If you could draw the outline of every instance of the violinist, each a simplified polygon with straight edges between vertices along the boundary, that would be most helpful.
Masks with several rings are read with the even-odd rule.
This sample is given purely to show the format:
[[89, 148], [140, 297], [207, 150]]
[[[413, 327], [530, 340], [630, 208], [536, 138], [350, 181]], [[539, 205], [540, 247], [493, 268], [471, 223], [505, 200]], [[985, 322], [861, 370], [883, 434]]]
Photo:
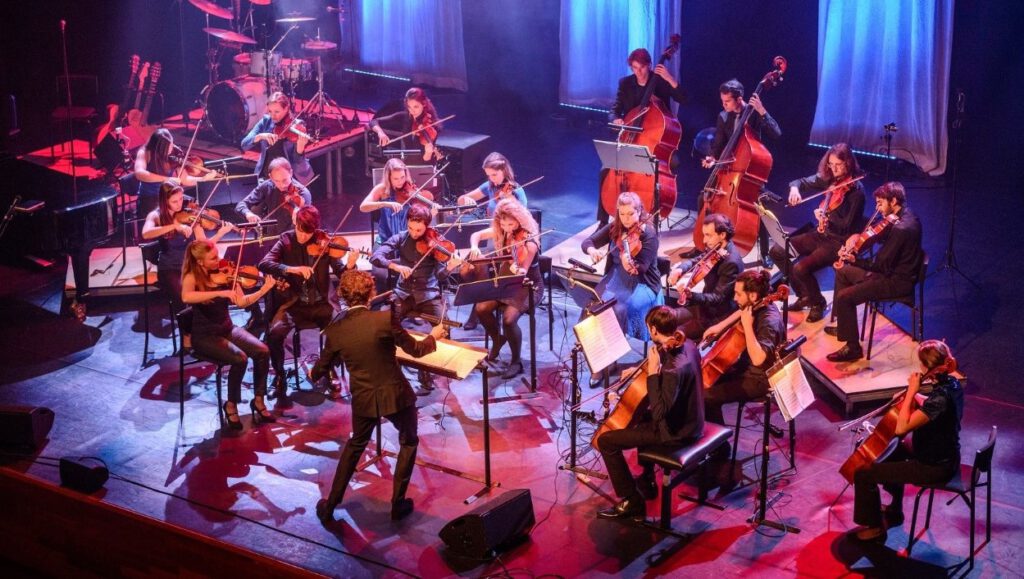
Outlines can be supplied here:
[[[438, 252], [435, 248], [440, 234], [430, 226], [432, 219], [431, 210], [420, 204], [410, 204], [407, 215], [406, 230], [396, 234], [377, 247], [370, 258], [372, 265], [395, 273], [398, 277], [394, 290], [393, 303], [399, 320], [420, 313], [440, 318], [443, 314], [442, 297], [440, 281], [445, 280], [453, 269], [459, 265], [459, 260], [453, 257], [444, 261], [438, 259]], [[419, 374], [420, 387], [416, 395], [427, 395], [434, 389], [433, 380], [429, 373], [421, 370]]]
[[259, 145], [260, 155], [255, 171], [261, 181], [270, 178], [270, 163], [277, 158], [286, 158], [292, 167], [297, 180], [302, 183], [309, 183], [313, 177], [313, 171], [304, 153], [309, 141], [305, 125], [300, 122], [292, 123], [295, 119], [291, 112], [291, 100], [281, 92], [275, 92], [269, 96], [266, 113], [241, 141], [241, 149], [250, 150]]
[[417, 131], [414, 137], [422, 148], [422, 161], [428, 163], [440, 161], [443, 156], [436, 145], [437, 136], [441, 128], [441, 124], [434, 124], [440, 119], [432, 102], [422, 88], [414, 87], [407, 90], [403, 99], [404, 109], [393, 114], [370, 120], [369, 127], [377, 136], [381, 147], [387, 146], [391, 141], [390, 133], [395, 136]]
[[[865, 195], [862, 183], [858, 181], [826, 193], [815, 212], [817, 227], [791, 238], [789, 243], [801, 258], [794, 267], [782, 246], [773, 245], [770, 251], [771, 258], [785, 271], [798, 298], [790, 308], [797, 311], [810, 308], [805, 321], [816, 322], [822, 320], [826, 301], [822, 294], [814, 273], [830, 265], [837, 259], [838, 251], [848, 237], [858, 231], [862, 226]], [[826, 191], [860, 176], [861, 172], [857, 160], [848, 144], [838, 143], [830, 148], [820, 160], [816, 174], [790, 182], [789, 205], [795, 205], [801, 202], [804, 194]]]
[[833, 362], [852, 362], [864, 357], [859, 340], [856, 306], [872, 301], [904, 297], [912, 294], [924, 258], [921, 223], [907, 205], [905, 189], [901, 183], [889, 181], [873, 192], [876, 210], [882, 219], [893, 224], [885, 228], [881, 233], [870, 238], [869, 243], [882, 243], [881, 247], [872, 260], [858, 258], [855, 249], [861, 234], [851, 235], [839, 252], [839, 259], [836, 263], [834, 311], [838, 325], [826, 327], [825, 332], [845, 343], [840, 349], [828, 355], [827, 359]]
[[[628, 428], [607, 431], [599, 436], [597, 442], [615, 493], [621, 500], [611, 508], [599, 511], [597, 517], [611, 519], [644, 517], [646, 513], [645, 500], [655, 499], [657, 495], [653, 464], [647, 463], [641, 476], [635, 480], [622, 453], [627, 449], [651, 446], [683, 446], [702, 436], [704, 427], [704, 412], [701, 400], [703, 388], [699, 353], [694, 343], [683, 336], [681, 326], [673, 309], [666, 306], [656, 306], [647, 313], [645, 320], [652, 342], [642, 367], [645, 377], [647, 411], [638, 410]], [[633, 371], [628, 368], [624, 375]], [[630, 388], [639, 386], [631, 383]]]
[[[490, 229], [499, 256], [508, 255], [512, 257], [511, 261], [503, 265], [500, 275], [526, 275], [533, 287], [519, 286], [514, 294], [502, 299], [476, 303], [474, 309], [491, 342], [491, 346], [486, 362], [496, 371], [500, 370], [502, 379], [510, 379], [524, 372], [521, 359], [522, 335], [518, 322], [523, 313], [529, 311], [529, 292], [534, 291], [534, 305], [541, 302], [543, 291], [543, 283], [537, 258], [540, 248], [539, 240], [535, 237], [539, 231], [539, 227], [528, 210], [514, 198], [506, 198], [497, 203]], [[498, 360], [501, 349], [507, 343], [512, 354], [507, 367], [501, 368]], [[478, 248], [479, 236], [471, 240], [470, 259], [479, 257], [480, 252]], [[502, 307], [500, 328], [495, 312]], [[465, 263], [464, 270], [469, 266]]]
[[134, 177], [139, 182], [138, 195], [138, 204], [140, 212], [147, 214], [158, 206], [157, 196], [161, 185], [171, 177], [178, 178], [181, 186], [186, 188], [196, 185], [197, 180], [208, 180], [216, 177], [212, 175], [198, 179], [183, 171], [179, 171], [180, 164], [171, 159], [179, 150], [174, 144], [173, 137], [169, 130], [160, 127], [150, 136], [145, 145], [137, 150], [134, 168]]
[[[900, 401], [894, 435], [902, 437], [912, 432], [912, 450], [905, 444], [905, 437], [888, 458], [858, 470], [854, 473], [854, 522], [862, 526], [851, 533], [856, 540], [884, 543], [888, 528], [901, 526], [904, 520], [902, 505], [905, 485], [941, 484], [948, 481], [958, 472], [960, 464], [960, 432], [964, 406], [964, 394], [960, 381], [964, 378], [957, 370], [957, 363], [948, 346], [940, 340], [925, 340], [918, 346], [917, 355], [922, 372], [913, 372], [908, 379], [908, 388]], [[879, 484], [891, 495], [891, 503], [882, 508]]]
[[239, 417], [238, 406], [241, 402], [241, 384], [249, 359], [253, 359], [253, 375], [254, 397], [250, 404], [254, 424], [276, 421], [266, 406], [265, 399], [269, 369], [269, 352], [267, 346], [243, 328], [234, 325], [229, 314], [228, 307], [230, 303], [242, 308], [250, 306], [273, 289], [276, 281], [267, 275], [260, 290], [247, 295], [230, 275], [235, 268], [233, 264], [223, 268], [216, 245], [208, 240], [196, 240], [188, 245], [182, 270], [182, 301], [193, 306], [192, 338], [194, 351], [206, 358], [231, 366], [228, 377], [228, 398], [222, 408], [227, 426], [233, 430], [242, 430], [242, 424]]
[[[375, 185], [361, 202], [359, 208], [362, 213], [379, 212], [375, 225], [375, 233], [374, 246], [378, 245], [404, 229], [408, 210], [412, 203], [425, 205], [424, 200], [417, 197], [409, 197], [417, 188], [405, 162], [398, 158], [391, 158], [384, 165], [382, 182]], [[440, 206], [432, 201], [432, 195], [429, 191], [421, 190], [419, 195], [430, 201], [432, 210]]]
[[[158, 207], [148, 214], [142, 229], [142, 237], [146, 240], [159, 239], [160, 250], [157, 266], [157, 273], [159, 285], [170, 301], [172, 310], [175, 315], [185, 308], [181, 298], [181, 272], [185, 257], [186, 248], [193, 239], [206, 240], [207, 236], [202, 224], [190, 224], [187, 219], [180, 219], [184, 214], [184, 189], [173, 179], [164, 182], [159, 189]], [[225, 220], [210, 241], [216, 243], [226, 234], [235, 228]], [[189, 347], [190, 337], [183, 328], [183, 346]]]
[[519, 201], [523, 206], [527, 206], [527, 197], [524, 189], [516, 182], [513, 169], [508, 159], [500, 153], [492, 152], [484, 160], [482, 168], [487, 178], [485, 182], [475, 189], [459, 197], [456, 203], [461, 206], [475, 204], [487, 199], [487, 215], [492, 216], [499, 201], [508, 197], [512, 197]]
[[293, 178], [292, 166], [286, 158], [277, 158], [269, 163], [269, 178], [258, 185], [243, 199], [236, 204], [235, 211], [251, 224], [267, 219], [276, 219], [278, 224], [264, 232], [270, 236], [286, 230], [291, 226], [294, 214], [298, 208], [311, 204], [311, 195], [308, 189]]
[[276, 309], [271, 319], [265, 341], [269, 347], [271, 366], [275, 373], [271, 398], [277, 400], [279, 406], [288, 406], [284, 364], [284, 345], [286, 337], [299, 324], [311, 324], [322, 330], [330, 321], [334, 313], [333, 308], [328, 299], [330, 288], [330, 273], [332, 269], [339, 277], [344, 269], [355, 269], [358, 252], [350, 251], [346, 265], [326, 254], [320, 257], [320, 250], [327, 242], [327, 233], [320, 230], [321, 216], [316, 206], [308, 205], [300, 208], [295, 215], [295, 229], [282, 234], [257, 266], [259, 271], [288, 281], [288, 292], [274, 292], [273, 297], [274, 306], [268, 307], [268, 311]]
[[613, 297], [617, 300], [613, 307], [620, 326], [626, 335], [645, 342], [649, 338], [644, 318], [645, 314], [651, 307], [664, 303], [657, 261], [659, 242], [657, 234], [650, 222], [650, 217], [643, 209], [642, 201], [636, 193], [626, 192], [618, 196], [616, 214], [611, 222], [597, 230], [581, 244], [581, 249], [590, 256], [595, 264], [607, 257], [605, 276], [594, 290], [606, 301]]
[[745, 338], [745, 347], [736, 363], [704, 392], [704, 415], [707, 420], [719, 424], [725, 425], [722, 409], [724, 403], [755, 400], [766, 395], [770, 387], [766, 371], [776, 360], [776, 349], [785, 342], [786, 332], [781, 313], [774, 303], [769, 303], [755, 309], [755, 305], [762, 301], [770, 291], [770, 273], [765, 269], [744, 271], [737, 278], [734, 288], [734, 299], [739, 309], [720, 322], [709, 327], [704, 333], [703, 340], [719, 336], [738, 321]]
[[651, 72], [652, 57], [646, 48], [637, 48], [630, 53], [627, 58], [627, 64], [633, 73], [619, 79], [615, 100], [609, 113], [609, 121], [615, 124], [623, 124], [626, 114], [639, 105], [648, 82], [655, 81], [654, 95], [668, 106], [671, 99], [681, 104], [685, 103], [686, 95], [675, 78], [663, 64], [659, 64], [653, 69], [653, 78]]
[[[695, 292], [686, 287], [678, 286], [680, 307], [676, 309], [682, 330], [687, 337], [693, 340], [699, 340], [707, 328], [735, 311], [737, 307], [733, 298], [736, 279], [745, 267], [739, 252], [732, 241], [734, 228], [727, 215], [711, 214], [705, 218], [702, 230], [705, 247], [709, 249], [702, 260], [713, 260], [714, 264], [703, 277], [704, 286], [702, 292]], [[685, 271], [692, 268], [695, 276], [701, 273], [697, 269], [706, 266], [693, 260], [684, 260], [670, 271], [668, 281], [672, 286], [679, 283]]]

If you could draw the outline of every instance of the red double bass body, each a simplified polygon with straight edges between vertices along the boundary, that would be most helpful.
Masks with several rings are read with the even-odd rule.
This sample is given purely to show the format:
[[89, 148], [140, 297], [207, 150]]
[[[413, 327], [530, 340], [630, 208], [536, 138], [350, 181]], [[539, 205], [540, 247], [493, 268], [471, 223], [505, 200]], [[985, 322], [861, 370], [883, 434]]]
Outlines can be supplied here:
[[[702, 252], [704, 248], [702, 229], [706, 216], [717, 213], [727, 216], [733, 224], [735, 231], [732, 241], [744, 256], [753, 248], [756, 241], [760, 223], [760, 217], [755, 205], [769, 177], [773, 162], [771, 154], [754, 134], [747, 122], [754, 109], [748, 103], [741, 114], [739, 124], [744, 129], [735, 131], [720, 156], [731, 160], [715, 167], [702, 193], [703, 199], [693, 233], [695, 247]], [[778, 55], [774, 60], [775, 68], [760, 81], [753, 94], [759, 94], [765, 88], [773, 87], [781, 81], [787, 67], [787, 61]]]
[[[642, 127], [642, 132], [623, 131], [618, 138], [619, 143], [645, 146], [658, 161], [657, 176], [618, 170], [610, 170], [603, 179], [600, 196], [602, 207], [609, 215], [615, 215], [618, 196], [624, 192], [635, 192], [640, 198], [646, 211], [654, 213], [655, 185], [659, 186], [658, 212], [661, 218], [667, 218], [675, 204], [677, 197], [676, 177], [671, 170], [671, 159], [678, 147], [682, 133], [681, 125], [667, 104], [652, 94], [657, 81], [652, 68], [644, 96], [639, 105], [628, 112], [623, 120], [626, 126]], [[680, 39], [674, 34], [668, 46], [657, 63], [662, 65], [677, 51]]]

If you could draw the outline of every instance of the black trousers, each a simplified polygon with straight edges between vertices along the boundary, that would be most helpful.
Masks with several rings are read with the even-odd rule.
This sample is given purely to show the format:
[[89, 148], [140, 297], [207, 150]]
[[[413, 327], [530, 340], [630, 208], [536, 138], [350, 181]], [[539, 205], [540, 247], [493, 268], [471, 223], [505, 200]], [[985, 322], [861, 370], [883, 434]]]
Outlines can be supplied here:
[[197, 334], [193, 335], [193, 349], [204, 357], [230, 366], [228, 381], [228, 400], [237, 404], [241, 402], [241, 383], [250, 357], [253, 361], [254, 392], [256, 396], [265, 396], [267, 388], [267, 379], [269, 372], [269, 348], [245, 329], [235, 326], [228, 337]]
[[710, 387], [704, 390], [704, 414], [707, 421], [713, 422], [724, 426], [725, 424], [722, 408], [725, 403], [756, 400], [762, 398], [768, 393], [770, 386], [766, 375], [762, 372], [749, 368], [739, 372], [727, 372]]
[[[340, 458], [327, 500], [332, 508], [340, 503], [362, 455], [380, 419], [376, 417], [368, 417], [353, 414], [353, 434], [345, 446]], [[400, 450], [394, 476], [392, 503], [404, 498], [415, 462], [415, 456], [418, 445], [417, 422], [417, 411], [415, 406], [410, 406], [384, 417], [398, 429]]]
[[858, 267], [848, 264], [836, 271], [835, 292], [833, 308], [837, 321], [837, 336], [838, 340], [859, 345], [859, 336], [857, 315], [856, 306], [872, 301], [896, 298], [911, 295], [914, 285], [912, 281], [897, 280], [874, 273], [870, 273]]
[[786, 274], [797, 296], [807, 298], [817, 304], [825, 304], [815, 273], [820, 270], [830, 266], [836, 261], [841, 242], [815, 230], [810, 231], [790, 238], [790, 245], [801, 257], [794, 267], [784, 247], [773, 245], [770, 251], [770, 256]]
[[[397, 316], [401, 319], [414, 316], [419, 313], [440, 317], [443, 309], [441, 297], [437, 297], [426, 300], [422, 302], [416, 303], [414, 297], [411, 295], [402, 300], [396, 300], [395, 305]], [[424, 370], [419, 370], [417, 374], [419, 382], [422, 386], [427, 386], [432, 383], [432, 378], [430, 374]]]
[[[663, 446], [659, 435], [652, 424], [648, 422], [634, 427], [606, 432], [598, 438], [598, 445], [610, 479], [617, 496], [622, 499], [635, 497], [639, 494], [637, 488], [636, 483], [623, 454], [625, 450], [650, 446]], [[645, 465], [644, 476], [653, 476], [653, 465]]]
[[322, 330], [332, 319], [334, 312], [332, 306], [325, 301], [313, 304], [305, 304], [295, 303], [286, 309], [279, 310], [272, 320], [266, 337], [266, 341], [270, 354], [271, 366], [279, 376], [284, 376], [284, 343], [287, 337], [298, 325], [303, 327], [314, 326]]
[[928, 464], [915, 459], [912, 453], [901, 443], [884, 462], [877, 463], [855, 473], [854, 480], [854, 522], [868, 527], [881, 527], [883, 520], [879, 485], [883, 486], [892, 497], [891, 510], [902, 513], [902, 502], [905, 484], [939, 484], [949, 481], [959, 467], [959, 459], [940, 465]]

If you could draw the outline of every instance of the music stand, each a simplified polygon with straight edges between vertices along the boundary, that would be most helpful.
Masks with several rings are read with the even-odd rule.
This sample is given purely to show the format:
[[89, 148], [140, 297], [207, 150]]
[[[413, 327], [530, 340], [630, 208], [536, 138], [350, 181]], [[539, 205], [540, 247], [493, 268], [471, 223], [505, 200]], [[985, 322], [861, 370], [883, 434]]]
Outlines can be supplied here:
[[[792, 247], [789, 234], [785, 230], [776, 216], [759, 202], [754, 205], [759, 214], [761, 222], [765, 228], [772, 242], [776, 245], [784, 248], [785, 255], [789, 257], [790, 263], [799, 256], [798, 252]], [[782, 312], [784, 325], [788, 326], [788, 318], [789, 306], [788, 299], [783, 302], [783, 310]], [[780, 266], [780, 271], [782, 275], [780, 283], [790, 286], [789, 272]]]
[[651, 212], [654, 218], [655, 230], [660, 232], [660, 185], [657, 177], [658, 171], [658, 159], [652, 155], [647, 146], [606, 141], [595, 139], [594, 144], [602, 164], [603, 169], [624, 171], [654, 176], [654, 197]]
[[[506, 299], [529, 282], [524, 274], [512, 276], [498, 276], [460, 284], [456, 292], [453, 302], [454, 306], [473, 304], [481, 302]], [[531, 388], [529, 393], [503, 397], [494, 401], [499, 402], [528, 399], [536, 397], [536, 355], [531, 355], [531, 382], [527, 385]], [[533, 288], [527, 287], [531, 307], [533, 304]], [[531, 314], [531, 343], [534, 337], [533, 314]]]

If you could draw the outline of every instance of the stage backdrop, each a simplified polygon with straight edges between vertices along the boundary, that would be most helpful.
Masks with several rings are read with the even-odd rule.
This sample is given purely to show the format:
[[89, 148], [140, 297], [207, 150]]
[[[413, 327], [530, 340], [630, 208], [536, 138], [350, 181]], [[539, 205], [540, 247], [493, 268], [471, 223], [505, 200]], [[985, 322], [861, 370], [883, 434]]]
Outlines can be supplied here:
[[[562, 0], [560, 31], [561, 74], [559, 92], [560, 102], [569, 104], [607, 108], [613, 103], [619, 78], [631, 73], [626, 58], [634, 48], [647, 48], [656, 62], [661, 52], [668, 44], [669, 37], [680, 30], [681, 0]], [[678, 79], [678, 59], [668, 67]]]
[[884, 153], [883, 126], [895, 122], [899, 129], [893, 139], [893, 154], [911, 162], [930, 174], [939, 175], [945, 172], [948, 137], [946, 124], [949, 96], [954, 0], [819, 0], [818, 99], [810, 139], [812, 143], [828, 145], [844, 140], [859, 149]]

